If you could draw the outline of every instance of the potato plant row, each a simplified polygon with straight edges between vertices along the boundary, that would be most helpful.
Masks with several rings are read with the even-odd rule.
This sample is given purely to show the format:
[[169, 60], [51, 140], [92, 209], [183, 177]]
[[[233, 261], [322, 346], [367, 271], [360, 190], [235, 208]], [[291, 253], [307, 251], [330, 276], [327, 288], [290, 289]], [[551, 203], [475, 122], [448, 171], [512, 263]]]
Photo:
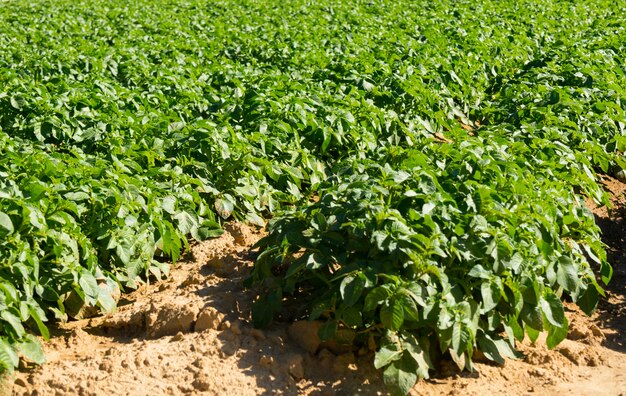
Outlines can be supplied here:
[[580, 2], [525, 0], [390, 1], [180, 0], [123, 2], [11, 0], [0, 9], [0, 367], [17, 367], [20, 355], [40, 363], [44, 359], [34, 334], [47, 335], [46, 322], [80, 317], [83, 306], [114, 311], [116, 292], [164, 276], [192, 240], [219, 236], [222, 222], [234, 219], [268, 227], [269, 234], [259, 245], [260, 255], [247, 284], [260, 292], [253, 314], [256, 325], [265, 326], [275, 317], [323, 319], [322, 337], [371, 346], [392, 392], [404, 394], [446, 354], [468, 369], [477, 349], [496, 362], [515, 355], [515, 341], [545, 330], [553, 347], [568, 333], [561, 300], [570, 298], [591, 314], [611, 275], [597, 228], [582, 198], [609, 203], [596, 181], [597, 172], [611, 173], [626, 168], [623, 152], [626, 146], [626, 6], [619, 1], [595, 0]]

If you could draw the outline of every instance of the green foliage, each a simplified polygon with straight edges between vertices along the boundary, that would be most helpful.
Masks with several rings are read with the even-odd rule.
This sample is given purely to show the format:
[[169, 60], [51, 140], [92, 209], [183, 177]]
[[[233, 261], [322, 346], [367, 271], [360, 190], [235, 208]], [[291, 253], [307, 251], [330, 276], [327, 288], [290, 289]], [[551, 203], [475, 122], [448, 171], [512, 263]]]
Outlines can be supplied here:
[[[471, 358], [478, 347], [490, 359], [503, 364], [503, 357], [515, 357], [515, 339], [520, 340], [527, 334], [548, 331], [548, 345], [551, 349], [567, 336], [567, 322], [559, 295], [566, 294], [589, 313], [596, 307], [598, 295], [603, 293], [585, 256], [587, 251], [594, 252], [603, 268], [608, 268], [593, 217], [567, 182], [544, 175], [541, 169], [524, 169], [519, 164], [524, 158], [516, 158], [490, 139], [468, 138], [462, 146], [427, 144], [420, 149], [396, 150], [393, 156], [338, 165], [337, 175], [318, 188], [319, 200], [283, 212], [268, 225], [269, 235], [259, 242], [261, 254], [257, 260], [250, 281], [262, 286], [266, 295], [291, 295], [309, 307], [309, 317], [336, 323], [335, 327], [353, 332], [357, 342], [367, 344], [372, 338], [379, 347], [375, 362], [376, 367], [385, 369], [384, 379], [395, 393], [407, 393], [419, 376], [428, 378], [432, 353], [449, 353], [460, 368], [472, 369]], [[256, 323], [266, 323], [282, 308], [280, 304], [270, 304], [263, 295], [255, 304], [264, 309], [253, 311]], [[438, 345], [438, 352], [431, 351], [430, 345]], [[568, 214], [576, 217], [575, 223], [567, 219]]]
[[71, 297], [106, 312], [116, 308], [112, 294], [115, 284], [131, 288], [151, 277], [167, 275], [167, 260], [177, 261], [191, 238], [202, 240], [221, 234], [220, 221], [233, 218], [261, 225], [277, 214], [251, 277], [264, 291], [253, 313], [255, 325], [267, 325], [286, 298], [301, 298], [310, 316], [326, 318], [321, 336], [366, 343], [378, 347], [377, 363], [394, 393], [405, 393], [418, 377], [426, 377], [436, 353], [447, 352], [463, 367], [471, 367], [471, 355], [477, 347], [496, 362], [514, 355], [514, 339], [547, 330], [549, 346], [556, 345], [568, 331], [560, 300], [564, 294], [592, 313], [602, 292], [585, 258], [598, 262], [602, 282], [612, 277], [593, 220], [582, 204], [581, 194], [607, 204], [594, 173], [625, 166], [625, 8], [620, 2], [508, 1], [360, 1], [352, 2], [151, 0], [98, 2], [18, 0], [3, 3], [0, 18], [0, 366], [12, 368], [20, 355], [41, 362], [30, 332], [47, 336], [46, 322], [52, 317], [66, 319]]

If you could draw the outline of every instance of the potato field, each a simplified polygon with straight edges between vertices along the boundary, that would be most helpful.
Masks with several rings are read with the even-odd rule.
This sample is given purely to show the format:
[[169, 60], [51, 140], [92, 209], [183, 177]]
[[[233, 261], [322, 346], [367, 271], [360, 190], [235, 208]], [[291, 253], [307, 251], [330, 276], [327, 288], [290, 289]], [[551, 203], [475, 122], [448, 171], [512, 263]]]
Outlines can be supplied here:
[[[606, 187], [626, 178], [626, 3], [620, 0], [436, 0], [432, 1], [158, 0], [10, 0], [0, 3], [0, 369], [7, 376], [45, 368], [46, 350], [67, 324], [106, 321], [142, 295], [148, 299], [190, 255], [201, 261], [194, 246], [208, 246], [202, 253], [214, 258], [220, 241], [235, 238], [231, 250], [247, 260], [219, 299], [236, 301], [242, 312], [238, 324], [208, 326], [238, 335], [240, 323], [257, 343], [294, 322], [314, 327], [310, 337], [332, 354], [355, 351], [386, 384], [375, 392], [413, 393], [449, 364], [458, 373], [474, 373], [476, 361], [498, 366], [529, 357], [524, 343], [541, 343], [551, 350], [572, 338], [571, 312], [593, 315], [600, 304], [624, 295], [624, 276], [611, 277], [623, 267], [624, 229], [613, 223], [615, 232], [600, 231], [600, 211], [610, 216], [623, 208], [623, 191]], [[132, 339], [182, 337], [205, 320], [198, 310], [189, 325], [162, 333], [161, 314]], [[198, 286], [230, 272], [234, 261], [226, 261], [188, 276]], [[168, 393], [242, 393], [211, 388], [211, 378], [192, 389], [178, 387]], [[290, 378], [304, 382], [308, 365], [289, 364]], [[345, 393], [375, 394], [374, 386], [357, 389], [346, 387]], [[276, 387], [271, 393], [296, 394], [308, 391]], [[315, 348], [303, 359], [322, 359]], [[199, 293], [197, 304], [212, 304]], [[241, 229], [258, 237], [244, 240]]]

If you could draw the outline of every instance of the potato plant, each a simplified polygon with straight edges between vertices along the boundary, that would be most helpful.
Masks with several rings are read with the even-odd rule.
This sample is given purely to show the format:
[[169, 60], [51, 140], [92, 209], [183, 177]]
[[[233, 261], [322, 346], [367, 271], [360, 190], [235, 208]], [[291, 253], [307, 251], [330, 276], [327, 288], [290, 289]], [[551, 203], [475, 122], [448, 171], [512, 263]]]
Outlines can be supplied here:
[[[376, 365], [385, 369], [387, 381], [397, 392], [405, 392], [418, 376], [426, 376], [438, 354], [449, 353], [463, 367], [469, 367], [477, 347], [495, 360], [514, 355], [514, 339], [547, 329], [551, 346], [562, 338], [567, 326], [559, 301], [569, 297], [590, 313], [611, 274], [593, 221], [580, 198], [609, 203], [595, 181], [597, 172], [615, 172], [625, 167], [626, 7], [620, 2], [597, 0], [578, 2], [526, 0], [356, 1], [245, 0], [87, 1], [10, 0], [0, 8], [0, 368], [14, 369], [21, 355], [39, 363], [43, 358], [34, 333], [47, 337], [49, 320], [68, 320], [67, 299], [77, 295], [80, 303], [109, 313], [116, 306], [111, 292], [164, 276], [193, 238], [201, 240], [221, 234], [221, 222], [234, 219], [260, 225], [272, 220], [250, 281], [262, 295], [254, 314], [257, 325], [266, 324], [290, 296], [307, 301], [299, 315], [327, 320], [323, 334], [366, 343], [377, 351]], [[587, 260], [599, 262], [593, 274]]]
[[515, 340], [521, 341], [526, 335], [534, 342], [541, 331], [547, 331], [547, 345], [551, 349], [567, 336], [568, 325], [561, 299], [568, 296], [590, 315], [604, 293], [585, 257], [590, 257], [600, 265], [604, 283], [612, 277], [592, 214], [567, 183], [521, 168], [502, 146], [471, 138], [461, 148], [435, 146], [425, 150], [403, 150], [381, 160], [340, 165], [335, 177], [319, 186], [317, 202], [305, 203], [278, 215], [269, 223], [269, 235], [258, 243], [261, 251], [249, 281], [263, 287], [252, 314], [257, 326], [266, 326], [281, 311], [283, 298], [293, 298], [306, 308], [298, 315], [325, 321], [319, 336], [377, 348], [374, 366], [384, 369], [384, 380], [396, 394], [406, 394], [419, 377], [428, 378], [434, 359], [447, 352], [461, 369], [472, 369], [472, 357], [477, 348], [496, 363], [516, 356]]

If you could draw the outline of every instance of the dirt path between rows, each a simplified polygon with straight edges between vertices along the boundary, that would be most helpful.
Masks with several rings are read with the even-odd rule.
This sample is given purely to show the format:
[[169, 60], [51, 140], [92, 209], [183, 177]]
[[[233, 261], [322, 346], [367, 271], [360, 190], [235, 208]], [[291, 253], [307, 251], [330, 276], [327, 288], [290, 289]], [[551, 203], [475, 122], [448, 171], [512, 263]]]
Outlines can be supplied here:
[[[316, 344], [312, 325], [301, 324], [291, 328], [283, 322], [263, 331], [253, 329], [249, 322], [251, 294], [240, 286], [252, 263], [250, 248], [261, 236], [259, 231], [240, 224], [230, 224], [222, 237], [195, 245], [187, 258], [176, 266], [167, 280], [144, 287], [127, 296], [116, 313], [105, 317], [68, 323], [54, 328], [52, 340], [44, 345], [48, 363], [40, 367], [24, 366], [17, 372], [13, 393], [19, 395], [174, 395], [182, 394], [237, 395], [282, 394], [286, 395], [385, 394], [380, 374], [373, 367], [371, 354], [338, 350]], [[461, 394], [466, 395], [504, 394], [571, 395], [624, 395], [626, 391], [626, 214], [625, 185], [606, 176], [603, 181], [616, 206], [610, 213], [606, 208], [593, 208], [602, 229], [615, 275], [606, 299], [591, 319], [571, 305], [566, 306], [572, 327], [567, 340], [550, 352], [539, 342], [535, 346], [525, 343], [520, 346], [525, 358], [499, 366], [486, 362], [478, 362], [474, 373], [458, 372], [451, 363], [443, 362], [435, 378], [419, 382], [412, 391], [413, 395]]]

